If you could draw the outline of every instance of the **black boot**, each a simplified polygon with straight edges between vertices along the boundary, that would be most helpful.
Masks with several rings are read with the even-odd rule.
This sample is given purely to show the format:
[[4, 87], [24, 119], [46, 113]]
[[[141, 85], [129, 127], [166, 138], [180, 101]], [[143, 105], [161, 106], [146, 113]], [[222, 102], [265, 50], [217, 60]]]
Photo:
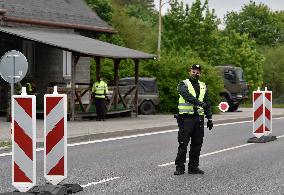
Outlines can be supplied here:
[[180, 166], [177, 166], [176, 168], [176, 172], [175, 170], [174, 175], [181, 175], [185, 173], [185, 168]]
[[191, 174], [204, 174], [204, 171], [203, 171], [197, 167], [189, 167], [188, 169], [188, 173]]

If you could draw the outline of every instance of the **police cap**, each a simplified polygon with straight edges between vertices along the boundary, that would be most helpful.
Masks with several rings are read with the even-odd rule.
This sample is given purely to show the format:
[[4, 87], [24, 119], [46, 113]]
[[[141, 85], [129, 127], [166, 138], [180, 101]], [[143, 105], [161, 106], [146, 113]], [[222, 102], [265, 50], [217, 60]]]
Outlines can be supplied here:
[[197, 64], [193, 64], [191, 67], [191, 69], [195, 70], [196, 69], [200, 70], [201, 72], [201, 65]]

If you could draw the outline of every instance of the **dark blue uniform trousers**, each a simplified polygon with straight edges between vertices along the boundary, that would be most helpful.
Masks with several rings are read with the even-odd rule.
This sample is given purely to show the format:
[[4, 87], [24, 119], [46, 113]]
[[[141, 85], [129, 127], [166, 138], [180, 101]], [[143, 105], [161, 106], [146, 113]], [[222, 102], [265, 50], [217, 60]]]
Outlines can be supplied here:
[[203, 143], [204, 131], [204, 116], [198, 116], [188, 115], [187, 117], [183, 117], [179, 120], [178, 124], [179, 128], [178, 135], [178, 143], [179, 143], [177, 156], [175, 162], [176, 166], [184, 169], [186, 161], [187, 147], [189, 143], [190, 139], [191, 141], [190, 146], [189, 157], [189, 161], [188, 166], [191, 167], [198, 167], [199, 165], [199, 160], [201, 148]]

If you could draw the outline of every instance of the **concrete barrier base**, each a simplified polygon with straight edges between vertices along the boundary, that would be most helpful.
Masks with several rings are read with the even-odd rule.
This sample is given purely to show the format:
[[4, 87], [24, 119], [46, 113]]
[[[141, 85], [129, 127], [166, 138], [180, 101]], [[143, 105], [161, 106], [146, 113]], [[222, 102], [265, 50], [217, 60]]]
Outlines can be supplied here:
[[13, 191], [15, 192], [10, 192], [0, 193], [0, 195], [35, 195], [32, 193], [27, 192], [23, 192]]
[[45, 184], [47, 185], [37, 186], [36, 186], [29, 190], [30, 193], [44, 195], [65, 195], [69, 194], [67, 192], [67, 188], [65, 186], [57, 185], [56, 186], [49, 184]]
[[10, 192], [0, 193], [0, 195], [64, 195], [73, 194], [84, 190], [83, 189], [79, 184], [69, 184], [55, 185], [47, 184], [45, 185], [39, 186], [35, 186], [32, 188], [27, 192], [17, 192], [19, 191]]
[[40, 186], [36, 186], [32, 188], [32, 189], [28, 191], [33, 194], [46, 195], [62, 195], [73, 194], [84, 190], [83, 189], [79, 184], [61, 184], [57, 185], [45, 184], [47, 185]]
[[259, 138], [255, 137], [249, 138], [247, 142], [250, 143], [264, 143], [277, 140], [277, 137], [275, 136], [262, 136]]

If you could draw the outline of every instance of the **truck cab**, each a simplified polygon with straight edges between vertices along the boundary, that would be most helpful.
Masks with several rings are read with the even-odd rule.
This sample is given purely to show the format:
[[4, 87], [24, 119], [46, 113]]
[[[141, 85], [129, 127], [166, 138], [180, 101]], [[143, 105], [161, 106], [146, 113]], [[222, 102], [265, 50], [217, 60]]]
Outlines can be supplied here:
[[244, 74], [242, 68], [234, 66], [235, 65], [220, 65], [216, 67], [220, 75], [224, 82], [224, 89], [220, 94], [222, 98], [222, 100], [227, 102], [229, 105], [229, 111], [233, 112], [237, 110], [240, 104], [244, 102], [248, 97], [248, 86], [246, 80], [245, 82]]

